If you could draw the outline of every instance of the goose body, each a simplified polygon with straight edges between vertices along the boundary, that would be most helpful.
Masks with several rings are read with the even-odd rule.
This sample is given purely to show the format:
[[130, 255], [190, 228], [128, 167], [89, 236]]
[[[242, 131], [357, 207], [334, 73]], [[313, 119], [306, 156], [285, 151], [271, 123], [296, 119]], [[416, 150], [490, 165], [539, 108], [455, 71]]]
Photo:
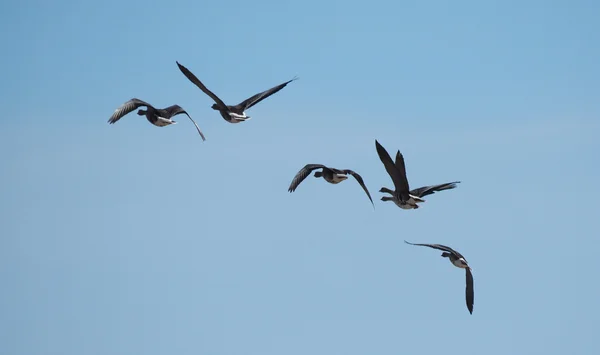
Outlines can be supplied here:
[[[416, 196], [409, 194], [409, 198], [405, 201], [403, 201], [396, 197], [392, 191], [392, 196], [384, 196], [380, 199], [383, 201], [390, 201], [394, 202], [395, 205], [402, 209], [406, 210], [415, 209], [419, 208], [418, 202], [419, 203], [425, 202], [426, 201]], [[384, 188], [379, 192], [385, 192], [382, 190], [386, 188]]]
[[338, 173], [331, 169], [324, 169], [322, 173], [317, 172], [315, 173], [314, 177], [319, 177], [319, 175], [326, 181], [329, 183], [333, 184], [337, 184], [349, 178], [348, 177], [348, 176], [343, 173]]
[[149, 122], [159, 127], [164, 127], [172, 124], [176, 124], [177, 122], [172, 120], [172, 119], [159, 116], [153, 113], [149, 110], [144, 113], [144, 114]]

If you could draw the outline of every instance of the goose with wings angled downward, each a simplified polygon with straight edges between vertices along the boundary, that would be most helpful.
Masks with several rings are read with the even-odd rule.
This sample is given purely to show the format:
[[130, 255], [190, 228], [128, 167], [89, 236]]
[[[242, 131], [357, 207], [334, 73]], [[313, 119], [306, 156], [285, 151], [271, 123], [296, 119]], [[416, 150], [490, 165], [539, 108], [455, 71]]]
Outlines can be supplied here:
[[288, 190], [289, 192], [293, 192], [306, 177], [314, 170], [321, 169], [321, 171], [317, 171], [313, 174], [316, 179], [321, 177], [326, 181], [332, 184], [337, 184], [347, 179], [348, 175], [352, 175], [364, 190], [374, 207], [374, 205], [370, 194], [361, 176], [357, 173], [351, 170], [347, 169], [342, 170], [325, 166], [321, 164], [307, 164], [296, 174], [291, 183]]
[[136, 109], [140, 107], [146, 107], [146, 110], [141, 109], [137, 111], [137, 114], [141, 116], [145, 116], [150, 123], [158, 127], [163, 127], [178, 123], [171, 118], [180, 114], [185, 114], [192, 121], [203, 141], [206, 139], [196, 123], [182, 107], [178, 105], [172, 105], [163, 109], [159, 109], [144, 101], [136, 98], [132, 98], [117, 108], [107, 122], [110, 124], [114, 124], [124, 116]]
[[412, 245], [419, 246], [424, 246], [444, 251], [441, 255], [443, 257], [447, 257], [453, 265], [459, 268], [465, 269], [466, 273], [466, 282], [465, 293], [466, 305], [471, 315], [473, 311], [474, 299], [474, 291], [472, 271], [466, 260], [463, 255], [449, 247], [439, 244], [423, 244], [411, 243], [405, 240], [405, 243]]
[[207, 95], [215, 101], [211, 108], [220, 112], [221, 116], [227, 121], [231, 123], [240, 123], [251, 118], [244, 112], [249, 109], [261, 101], [281, 90], [288, 84], [293, 81], [298, 79], [297, 77], [257, 94], [249, 98], [234, 106], [227, 105], [216, 95], [211, 91], [187, 68], [176, 61], [177, 64], [180, 70], [187, 78]]

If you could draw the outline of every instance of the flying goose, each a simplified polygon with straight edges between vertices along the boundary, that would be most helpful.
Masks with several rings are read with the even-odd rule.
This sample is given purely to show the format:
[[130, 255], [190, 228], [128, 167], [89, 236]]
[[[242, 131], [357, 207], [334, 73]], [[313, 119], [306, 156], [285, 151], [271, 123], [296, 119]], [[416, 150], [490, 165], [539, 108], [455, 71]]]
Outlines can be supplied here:
[[466, 270], [466, 287], [465, 291], [466, 299], [466, 305], [471, 315], [473, 311], [474, 299], [473, 277], [469, 266], [465, 258], [458, 252], [449, 247], [443, 245], [437, 244], [418, 244], [407, 242], [405, 239], [405, 243], [412, 245], [420, 246], [424, 246], [444, 251], [441, 255], [443, 257], [447, 257], [453, 265], [459, 268], [462, 268]]
[[371, 196], [361, 176], [357, 173], [349, 169], [341, 170], [324, 166], [320, 164], [307, 164], [296, 174], [291, 183], [288, 190], [290, 193], [296, 190], [299, 185], [314, 169], [323, 169], [314, 173], [314, 177], [318, 178], [321, 177], [326, 181], [332, 184], [337, 184], [347, 179], [347, 174], [352, 175], [361, 186], [374, 206]]
[[245, 111], [261, 101], [279, 91], [292, 81], [297, 80], [296, 77], [279, 85], [255, 95], [234, 106], [227, 105], [216, 95], [212, 92], [190, 71], [185, 67], [176, 61], [177, 64], [182, 73], [194, 84], [215, 101], [211, 108], [220, 112], [221, 116], [227, 121], [231, 123], [238, 123], [249, 119], [252, 117], [246, 115]]
[[172, 120], [173, 117], [179, 114], [185, 114], [192, 121], [204, 142], [205, 138], [203, 134], [196, 123], [183, 108], [178, 105], [173, 105], [162, 109], [158, 109], [146, 102], [136, 98], [132, 98], [116, 109], [108, 121], [110, 125], [113, 124], [126, 115], [139, 107], [146, 106], [146, 110], [139, 109], [136, 113], [141, 116], [146, 116], [147, 120], [154, 125], [160, 127], [176, 124], [176, 121]]
[[385, 148], [381, 146], [377, 140], [375, 140], [377, 153], [387, 172], [392, 179], [395, 187], [395, 192], [383, 186], [378, 192], [391, 194], [393, 196], [382, 196], [381, 201], [393, 201], [399, 207], [406, 210], [419, 208], [418, 203], [426, 202], [421, 197], [435, 193], [435, 192], [455, 188], [458, 181], [436, 185], [426, 186], [411, 190], [409, 190], [409, 184], [406, 175], [405, 165], [403, 156], [398, 149], [394, 163]]

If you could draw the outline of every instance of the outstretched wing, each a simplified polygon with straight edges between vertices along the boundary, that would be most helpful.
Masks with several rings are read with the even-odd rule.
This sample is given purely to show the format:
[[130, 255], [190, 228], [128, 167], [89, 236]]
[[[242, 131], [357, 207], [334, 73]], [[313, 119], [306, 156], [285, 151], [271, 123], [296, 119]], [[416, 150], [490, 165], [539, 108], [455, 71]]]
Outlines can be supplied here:
[[190, 116], [181, 106], [177, 105], [173, 105], [163, 109], [168, 113], [169, 117], [169, 118], [175, 116], [179, 114], [184, 114], [192, 121], [201, 137], [205, 142], [205, 137], [196, 123]]
[[460, 258], [464, 258], [461, 254], [451, 248], [450, 247], [439, 244], [427, 244], [411, 243], [405, 240], [405, 243], [412, 245], [419, 246], [424, 246], [444, 251], [449, 252], [454, 254]]
[[[401, 172], [400, 172], [385, 149], [385, 148], [381, 146], [376, 139], [376, 149], [380, 159], [382, 162], [388, 174], [391, 178], [393, 182], [395, 187], [396, 193], [404, 195], [403, 198], [407, 200], [408, 198], [408, 183], [405, 174], [403, 178]], [[400, 154], [399, 157], [402, 158], [402, 157], [398, 150], [397, 157], [398, 160], [398, 154]]]
[[240, 108], [244, 111], [250, 108], [256, 104], [270, 96], [279, 91], [291, 82], [299, 78], [295, 77], [294, 78], [281, 84], [262, 92], [255, 95], [239, 103], [236, 107]]
[[151, 105], [141, 100], [136, 98], [132, 98], [126, 102], [116, 109], [108, 121], [109, 124], [113, 124], [121, 118], [139, 107], [143, 106], [152, 107]]
[[440, 191], [449, 189], [453, 189], [457, 187], [456, 183], [460, 183], [460, 181], [456, 181], [454, 182], [447, 183], [436, 185], [426, 186], [415, 189], [410, 191], [411, 195], [419, 197], [423, 197], [428, 195], [433, 194], [437, 191]]
[[199, 88], [206, 94], [212, 98], [220, 108], [226, 110], [228, 106], [217, 96], [206, 87], [195, 75], [184, 66], [176, 61], [177, 64], [181, 72], [194, 84]]
[[473, 277], [470, 268], [466, 268], [466, 287], [465, 291], [466, 299], [466, 305], [471, 315], [473, 311], [474, 299], [474, 292]]
[[361, 176], [357, 173], [351, 170], [347, 169], [342, 171], [344, 172], [343, 173], [352, 175], [360, 185], [363, 189], [367, 195], [374, 207], [374, 204], [370, 194]]
[[404, 159], [402, 154], [401, 154], [399, 150], [398, 149], [395, 159], [395, 165], [400, 175], [400, 177], [403, 181], [403, 185], [404, 183], [406, 187], [406, 190], [409, 190], [409, 184], [407, 178]]
[[288, 189], [289, 193], [295, 191], [299, 184], [314, 170], [320, 168], [328, 168], [323, 165], [319, 164], [307, 164], [296, 174], [291, 183]]

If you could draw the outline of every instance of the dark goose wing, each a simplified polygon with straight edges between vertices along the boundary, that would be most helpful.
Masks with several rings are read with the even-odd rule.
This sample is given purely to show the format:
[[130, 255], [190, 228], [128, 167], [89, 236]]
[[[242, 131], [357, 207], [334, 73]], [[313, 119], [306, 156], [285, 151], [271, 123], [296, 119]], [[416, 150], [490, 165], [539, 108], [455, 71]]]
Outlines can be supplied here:
[[176, 61], [177, 64], [180, 70], [188, 79], [205, 93], [213, 99], [222, 110], [227, 110], [227, 105], [217, 96], [206, 87], [194, 74], [185, 67]]
[[[402, 173], [398, 169], [387, 152], [384, 147], [383, 148], [376, 139], [376, 149], [380, 159], [382, 162], [388, 174], [391, 178], [393, 182], [395, 187], [396, 193], [403, 195], [402, 197], [406, 200], [408, 199], [408, 184], [405, 175], [402, 179]], [[399, 156], [403, 160], [402, 156], [398, 151], [397, 155], [397, 159]]]
[[439, 244], [427, 244], [411, 243], [405, 240], [405, 243], [412, 245], [419, 246], [424, 246], [444, 251], [449, 252], [455, 255], [459, 258], [463, 258], [466, 261], [462, 255], [458, 252], [447, 246], [446, 246]]
[[243, 111], [250, 108], [256, 104], [270, 96], [279, 91], [291, 82], [299, 78], [295, 77], [294, 78], [281, 84], [264, 91], [253, 96], [239, 103], [239, 104], [235, 106]]
[[448, 183], [441, 184], [421, 187], [410, 191], [411, 195], [419, 197], [423, 197], [428, 195], [433, 194], [437, 191], [441, 191], [449, 189], [453, 189], [457, 187], [456, 184], [461, 182], [460, 181], [457, 181]]
[[139, 107], [143, 106], [152, 107], [151, 105], [141, 100], [136, 98], [132, 98], [126, 102], [116, 109], [108, 121], [109, 124], [113, 124], [121, 118]]
[[352, 175], [360, 185], [363, 189], [367, 195], [371, 202], [374, 207], [374, 204], [370, 194], [361, 176], [357, 173], [351, 170], [347, 169], [345, 170], [341, 170], [343, 171], [343, 173]]
[[296, 189], [303, 180], [314, 170], [319, 168], [323, 168], [327, 169], [327, 167], [323, 165], [319, 164], [307, 164], [296, 174], [291, 183], [288, 189], [289, 192], [292, 192], [296, 190]]
[[466, 268], [466, 292], [465, 290], [466, 296], [466, 305], [471, 315], [473, 311], [474, 299], [474, 294], [473, 277], [470, 268]]
[[196, 123], [191, 117], [181, 106], [177, 105], [172, 105], [162, 110], [166, 111], [169, 117], [170, 118], [179, 114], [185, 114], [193, 123], [197, 129], [198, 132], [203, 140], [204, 141], [205, 141], [205, 137]]
[[406, 190], [409, 190], [409, 184], [407, 178], [405, 167], [405, 164], [403, 156], [398, 149], [395, 159], [395, 165], [400, 175], [400, 178], [403, 179], [403, 184], [407, 185], [406, 186]]

